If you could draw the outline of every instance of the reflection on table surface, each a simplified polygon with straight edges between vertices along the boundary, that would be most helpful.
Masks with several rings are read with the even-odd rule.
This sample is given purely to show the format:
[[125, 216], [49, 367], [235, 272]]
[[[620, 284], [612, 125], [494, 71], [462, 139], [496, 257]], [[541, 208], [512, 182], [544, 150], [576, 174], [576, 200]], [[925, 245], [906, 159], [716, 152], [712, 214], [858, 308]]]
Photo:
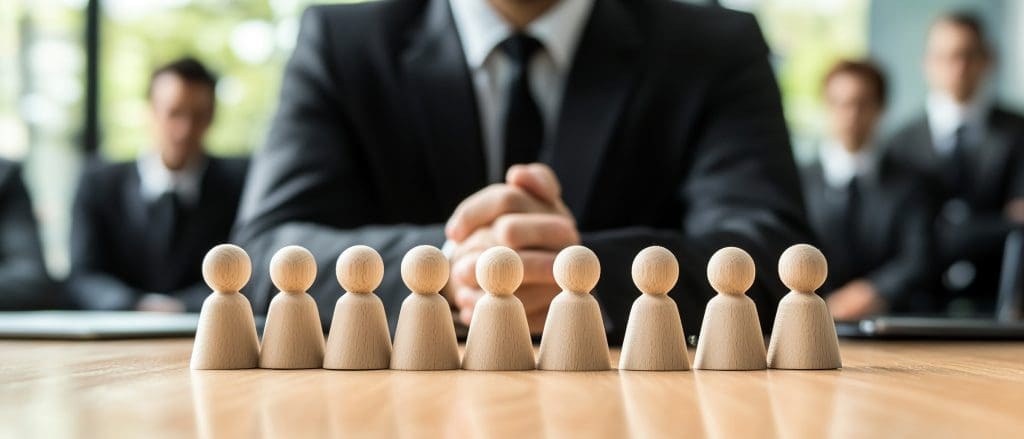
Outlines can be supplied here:
[[708, 437], [945, 436], [1008, 436], [1024, 430], [1024, 343], [914, 343], [842, 342], [845, 368], [839, 371], [677, 372], [437, 372], [301, 370], [189, 371], [190, 339], [93, 342], [0, 342], [0, 437], [258, 437], [628, 437], [704, 436]]

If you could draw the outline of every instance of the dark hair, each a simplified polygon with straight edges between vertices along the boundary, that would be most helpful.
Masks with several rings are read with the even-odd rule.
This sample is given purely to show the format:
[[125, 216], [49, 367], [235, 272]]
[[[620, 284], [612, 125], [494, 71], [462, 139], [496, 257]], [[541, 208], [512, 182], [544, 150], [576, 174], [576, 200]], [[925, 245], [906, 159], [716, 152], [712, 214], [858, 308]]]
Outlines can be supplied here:
[[933, 24], [946, 23], [960, 27], [968, 31], [974, 35], [983, 52], [988, 53], [989, 51], [988, 41], [985, 35], [985, 27], [982, 20], [977, 14], [967, 11], [956, 11], [943, 14], [936, 19]]
[[149, 85], [147, 89], [147, 97], [152, 97], [153, 87], [156, 78], [163, 74], [171, 74], [176, 76], [187, 82], [195, 83], [209, 86], [211, 93], [215, 90], [217, 79], [213, 73], [209, 70], [199, 61], [192, 57], [188, 56], [174, 60], [155, 69], [150, 76]]
[[831, 80], [835, 77], [842, 74], [849, 74], [854, 75], [871, 84], [875, 91], [875, 96], [879, 105], [885, 107], [887, 96], [887, 83], [883, 70], [873, 62], [868, 60], [840, 60], [830, 68], [824, 78], [822, 84], [823, 90]]

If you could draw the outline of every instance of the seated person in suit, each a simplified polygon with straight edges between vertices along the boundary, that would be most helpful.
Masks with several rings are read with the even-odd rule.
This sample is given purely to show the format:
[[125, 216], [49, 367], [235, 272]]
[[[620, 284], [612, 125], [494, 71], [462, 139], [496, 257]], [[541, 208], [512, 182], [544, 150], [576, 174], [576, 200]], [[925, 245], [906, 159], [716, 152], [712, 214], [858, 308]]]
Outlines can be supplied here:
[[57, 305], [56, 290], [50, 279], [44, 263], [36, 221], [30, 199], [22, 179], [20, 165], [9, 161], [0, 160], [0, 310], [21, 310], [53, 307]]
[[[604, 269], [595, 293], [605, 315], [611, 340], [621, 339], [631, 303], [639, 294], [629, 274], [636, 253], [649, 245], [663, 245], [679, 256], [682, 274], [674, 294], [690, 334], [696, 333], [707, 300], [714, 294], [706, 280], [706, 262], [715, 250], [732, 244], [748, 250], [760, 266], [758, 282], [751, 292], [767, 325], [784, 290], [775, 273], [778, 257], [788, 245], [809, 240], [797, 174], [766, 45], [754, 18], [744, 13], [665, 0], [414, 0], [311, 7], [303, 16], [298, 43], [284, 75], [280, 104], [265, 147], [254, 157], [236, 235], [254, 257], [254, 266], [266, 267], [272, 254], [283, 245], [298, 244], [309, 248], [318, 259], [320, 277], [312, 290], [326, 327], [341, 291], [332, 275], [335, 258], [349, 245], [366, 244], [379, 250], [388, 268], [379, 291], [393, 326], [407, 293], [398, 269], [403, 253], [417, 244], [445, 245], [454, 269], [446, 293], [459, 319], [467, 324], [481, 291], [473, 275], [476, 256], [490, 245], [505, 245], [520, 251], [526, 272], [517, 296], [524, 302], [532, 332], [540, 333], [552, 297], [559, 291], [550, 270], [557, 251], [571, 244], [585, 244], [599, 255]], [[256, 311], [265, 313], [273, 290], [265, 270], [255, 270], [251, 293]]]
[[133, 162], [92, 166], [84, 172], [75, 201], [71, 248], [71, 271], [67, 288], [73, 299], [85, 309], [113, 310], [198, 311], [209, 289], [201, 281], [201, 262], [207, 250], [228, 240], [244, 181], [247, 163], [242, 160], [213, 158], [204, 153], [203, 139], [213, 119], [215, 102], [215, 78], [202, 64], [192, 58], [184, 58], [161, 67], [152, 74], [148, 93], [153, 131], [153, 148]]
[[999, 279], [1004, 239], [1010, 230], [1024, 223], [1024, 118], [1001, 107], [984, 93], [984, 86], [993, 62], [993, 56], [979, 21], [970, 15], [953, 14], [942, 17], [932, 25], [928, 37], [924, 66], [930, 91], [924, 114], [913, 120], [893, 137], [887, 148], [889, 161], [916, 167], [929, 175], [936, 182], [933, 186], [943, 201], [936, 222], [936, 244], [944, 296], [955, 310], [991, 311]]
[[885, 106], [886, 83], [882, 72], [872, 62], [840, 61], [825, 76], [823, 88], [829, 131], [828, 139], [820, 145], [819, 160], [803, 168], [804, 191], [809, 216], [829, 263], [829, 275], [822, 290], [833, 316], [840, 320], [856, 320], [887, 311], [922, 311], [921, 297], [930, 271], [932, 212], [923, 181], [913, 172], [895, 163], [881, 163], [880, 152], [875, 144], [875, 131]]

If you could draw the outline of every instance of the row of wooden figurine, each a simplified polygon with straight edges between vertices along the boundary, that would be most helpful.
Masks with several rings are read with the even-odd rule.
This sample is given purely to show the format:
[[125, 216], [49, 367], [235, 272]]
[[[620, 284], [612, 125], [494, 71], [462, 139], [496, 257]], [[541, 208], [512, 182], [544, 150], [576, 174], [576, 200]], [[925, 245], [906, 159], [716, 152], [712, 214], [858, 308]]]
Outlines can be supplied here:
[[[600, 277], [600, 264], [595, 253], [580, 245], [564, 249], [555, 260], [552, 274], [563, 291], [551, 302], [536, 362], [523, 305], [514, 295], [524, 275], [520, 257], [511, 249], [497, 246], [482, 253], [476, 264], [476, 279], [486, 294], [477, 302], [461, 362], [448, 302], [438, 293], [448, 281], [450, 263], [436, 247], [419, 245], [402, 258], [401, 277], [412, 292], [402, 304], [392, 346], [383, 304], [373, 292], [383, 278], [383, 261], [374, 249], [354, 245], [339, 256], [336, 266], [337, 279], [346, 293], [338, 300], [325, 346], [316, 304], [306, 292], [315, 280], [316, 264], [311, 253], [299, 246], [284, 247], [271, 259], [270, 275], [280, 293], [270, 302], [261, 350], [249, 303], [238, 291], [248, 282], [252, 266], [247, 254], [239, 246], [220, 245], [211, 250], [203, 261], [203, 276], [214, 292], [203, 305], [191, 363], [192, 369], [235, 369], [252, 368], [289, 369], [320, 368], [346, 370], [392, 369], [409, 370], [531, 370], [593, 371], [610, 369], [609, 350], [599, 306], [590, 293]], [[834, 326], [825, 304], [814, 292], [824, 281], [828, 266], [818, 249], [801, 243], [788, 249], [780, 258], [779, 274], [791, 291], [781, 302], [767, 353], [754, 302], [745, 294], [754, 281], [754, 262], [746, 252], [734, 247], [721, 248], [709, 261], [707, 271], [710, 284], [719, 294], [708, 303], [694, 362], [697, 369], [754, 370], [769, 367], [788, 369], [829, 369], [842, 367]], [[678, 262], [669, 250], [654, 246], [639, 252], [632, 265], [633, 280], [642, 293], [633, 304], [620, 357], [620, 370], [688, 370], [690, 366], [681, 321], [675, 302], [667, 294], [678, 280]]]

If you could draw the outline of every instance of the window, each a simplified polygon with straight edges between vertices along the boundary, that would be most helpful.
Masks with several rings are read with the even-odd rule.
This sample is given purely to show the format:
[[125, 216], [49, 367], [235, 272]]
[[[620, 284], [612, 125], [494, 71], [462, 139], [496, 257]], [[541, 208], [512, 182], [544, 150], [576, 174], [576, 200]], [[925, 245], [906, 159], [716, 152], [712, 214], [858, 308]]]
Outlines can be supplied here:
[[85, 83], [84, 79], [85, 59], [83, 47], [85, 0], [15, 0], [0, 2], [0, 156], [25, 162], [25, 180], [32, 195], [35, 212], [40, 221], [48, 263], [55, 272], [62, 273], [66, 268], [68, 212], [78, 162], [79, 142], [83, 120]]
[[868, 21], [870, 0], [720, 0], [722, 6], [749, 11], [756, 15], [771, 49], [783, 100], [785, 112], [797, 155], [804, 158], [812, 154], [823, 130], [821, 81], [830, 66], [841, 58], [860, 58], [866, 56], [868, 48]]
[[147, 104], [145, 92], [150, 72], [156, 67], [175, 58], [186, 55], [195, 56], [218, 75], [217, 110], [214, 124], [207, 138], [209, 151], [221, 155], [244, 154], [260, 146], [276, 105], [283, 68], [295, 42], [301, 13], [311, 0], [169, 0], [149, 1], [127, 0], [103, 0], [101, 27], [100, 101], [101, 117], [101, 153], [111, 160], [125, 160], [133, 158], [150, 144], [147, 128]]

